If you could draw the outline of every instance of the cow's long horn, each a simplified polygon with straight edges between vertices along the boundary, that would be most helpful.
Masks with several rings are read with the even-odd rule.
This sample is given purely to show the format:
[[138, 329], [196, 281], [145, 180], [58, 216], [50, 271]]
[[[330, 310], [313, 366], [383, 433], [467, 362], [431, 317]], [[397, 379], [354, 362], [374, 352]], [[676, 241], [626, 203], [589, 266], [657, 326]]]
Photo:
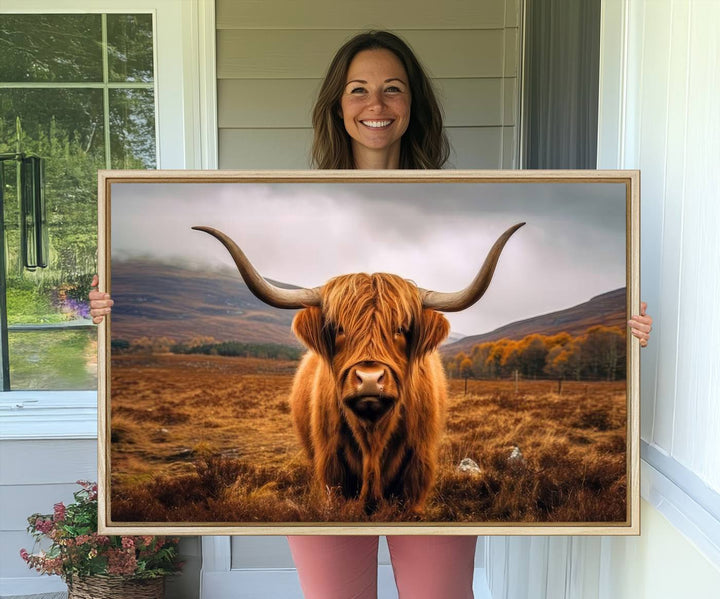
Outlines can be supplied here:
[[206, 232], [219, 240], [227, 249], [231, 255], [241, 275], [251, 292], [260, 300], [276, 308], [289, 309], [297, 309], [312, 306], [319, 306], [321, 302], [320, 289], [316, 288], [284, 289], [271, 284], [261, 276], [243, 252], [232, 239], [220, 231], [210, 227], [202, 226], [193, 226], [192, 229]]
[[488, 254], [482, 267], [470, 285], [461, 291], [449, 293], [421, 290], [423, 298], [423, 307], [446, 312], [454, 312], [463, 310], [471, 306], [479, 300], [485, 292], [491, 281], [497, 262], [505, 244], [515, 231], [526, 223], [522, 222], [512, 226], [499, 237]]

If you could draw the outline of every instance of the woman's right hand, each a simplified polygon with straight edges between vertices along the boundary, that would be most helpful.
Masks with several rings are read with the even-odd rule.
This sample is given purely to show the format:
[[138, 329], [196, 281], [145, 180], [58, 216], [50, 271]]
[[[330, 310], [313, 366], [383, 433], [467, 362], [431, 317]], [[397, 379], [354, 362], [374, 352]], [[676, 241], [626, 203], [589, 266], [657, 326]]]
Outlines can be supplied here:
[[91, 285], [94, 289], [90, 291], [89, 295], [90, 305], [90, 314], [94, 323], [98, 324], [102, 322], [105, 316], [111, 312], [111, 308], [114, 303], [111, 298], [110, 294], [98, 291], [97, 288], [99, 281], [98, 276], [94, 275]]

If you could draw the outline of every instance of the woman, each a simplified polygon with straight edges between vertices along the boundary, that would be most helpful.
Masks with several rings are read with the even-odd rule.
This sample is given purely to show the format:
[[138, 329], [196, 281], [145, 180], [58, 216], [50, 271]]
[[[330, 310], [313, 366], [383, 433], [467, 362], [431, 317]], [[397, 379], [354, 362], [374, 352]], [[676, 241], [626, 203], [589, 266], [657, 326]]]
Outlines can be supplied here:
[[[429, 79], [409, 47], [396, 35], [381, 31], [364, 33], [354, 37], [337, 52], [324, 79], [313, 113], [314, 139], [312, 149], [313, 164], [321, 169], [440, 169], [449, 156], [449, 146], [442, 128], [442, 116]], [[476, 536], [435, 536], [389, 536], [388, 543], [400, 599], [467, 599], [473, 597], [472, 585]], [[289, 536], [289, 542], [306, 599], [370, 599], [376, 597], [378, 536]], [[108, 294], [93, 291], [90, 295], [92, 320], [98, 324], [110, 310], [113, 302]], [[643, 347], [647, 343], [652, 319], [646, 315], [643, 302], [640, 315], [628, 322]]]

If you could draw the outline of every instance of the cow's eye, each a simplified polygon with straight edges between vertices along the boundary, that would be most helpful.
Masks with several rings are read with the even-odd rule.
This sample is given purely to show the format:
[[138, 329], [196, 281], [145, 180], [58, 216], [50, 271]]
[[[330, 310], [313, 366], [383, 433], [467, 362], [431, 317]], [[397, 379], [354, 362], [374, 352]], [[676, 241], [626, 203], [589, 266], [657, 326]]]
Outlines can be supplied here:
[[344, 335], [344, 328], [341, 326], [337, 326], [336, 333], [336, 335]]
[[394, 334], [398, 336], [405, 335], [406, 331], [405, 327], [401, 326], [399, 328], [398, 326]]

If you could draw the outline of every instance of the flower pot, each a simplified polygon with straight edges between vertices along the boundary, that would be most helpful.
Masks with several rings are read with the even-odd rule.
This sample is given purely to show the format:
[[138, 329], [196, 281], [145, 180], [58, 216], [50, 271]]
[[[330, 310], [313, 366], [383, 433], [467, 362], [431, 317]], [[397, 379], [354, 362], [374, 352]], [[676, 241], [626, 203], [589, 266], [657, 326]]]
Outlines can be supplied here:
[[163, 599], [165, 578], [137, 579], [118, 576], [92, 576], [84, 578], [76, 578], [68, 583], [68, 599]]

